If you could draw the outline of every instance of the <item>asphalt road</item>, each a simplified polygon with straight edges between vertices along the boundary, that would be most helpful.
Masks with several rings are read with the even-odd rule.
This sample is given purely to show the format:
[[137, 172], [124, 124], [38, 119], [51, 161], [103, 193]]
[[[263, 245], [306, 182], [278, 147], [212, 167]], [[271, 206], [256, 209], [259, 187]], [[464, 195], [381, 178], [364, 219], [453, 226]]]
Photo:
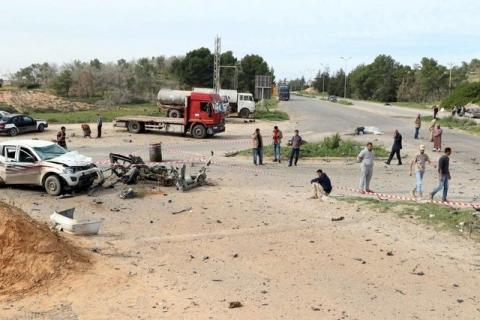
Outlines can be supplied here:
[[[388, 149], [388, 139], [395, 129], [399, 130], [403, 137], [405, 143], [417, 144], [422, 143], [430, 147], [431, 143], [427, 140], [428, 136], [428, 123], [423, 123], [421, 130], [421, 140], [416, 142], [413, 138], [414, 130], [414, 122], [416, 114], [428, 115], [432, 113], [428, 110], [418, 110], [409, 108], [390, 106], [385, 106], [376, 103], [362, 102], [354, 102], [354, 105], [348, 106], [337, 103], [333, 103], [317, 99], [293, 96], [291, 100], [282, 104], [282, 109], [290, 114], [291, 118], [297, 122], [298, 129], [312, 136], [335, 132], [353, 132], [356, 127], [365, 126], [372, 126], [377, 127], [386, 134], [380, 139], [385, 141]], [[443, 141], [443, 147], [450, 146], [454, 151], [454, 157], [469, 162], [474, 158], [479, 157], [480, 141], [480, 136], [471, 135], [455, 130], [444, 128]]]

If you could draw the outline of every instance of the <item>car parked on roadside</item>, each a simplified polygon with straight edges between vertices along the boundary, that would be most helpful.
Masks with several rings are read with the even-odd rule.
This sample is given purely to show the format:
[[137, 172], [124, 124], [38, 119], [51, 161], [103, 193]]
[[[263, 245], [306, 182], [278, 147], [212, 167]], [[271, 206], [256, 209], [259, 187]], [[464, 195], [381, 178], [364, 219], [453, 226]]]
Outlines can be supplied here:
[[333, 95], [329, 95], [331, 96], [328, 96], [327, 100], [331, 102], [337, 102], [337, 96]]
[[87, 189], [91, 187], [95, 181], [99, 182], [103, 180], [103, 175], [101, 170], [93, 163], [91, 158], [82, 155], [75, 151], [68, 151], [61, 147], [57, 144], [52, 142], [40, 140], [12, 140], [0, 142], [0, 183], [4, 185], [27, 185], [42, 186], [49, 195], [57, 196], [69, 190], [76, 190]]
[[35, 119], [27, 115], [21, 114], [9, 114], [4, 116], [0, 120], [0, 133], [5, 133], [11, 136], [15, 136], [21, 133], [34, 132], [43, 132], [48, 126], [48, 122], [44, 120]]
[[10, 115], [12, 114], [6, 111], [0, 110], [0, 118], [12, 116]]
[[478, 107], [470, 107], [466, 109], [464, 115], [465, 117], [474, 118], [480, 118], [480, 108]]

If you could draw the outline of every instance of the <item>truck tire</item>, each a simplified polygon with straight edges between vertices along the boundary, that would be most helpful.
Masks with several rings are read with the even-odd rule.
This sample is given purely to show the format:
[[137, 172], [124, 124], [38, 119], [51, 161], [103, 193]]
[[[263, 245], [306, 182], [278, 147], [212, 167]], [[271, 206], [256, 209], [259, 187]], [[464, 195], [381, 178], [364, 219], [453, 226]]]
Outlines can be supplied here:
[[50, 175], [45, 179], [44, 183], [44, 187], [46, 191], [49, 195], [56, 196], [60, 195], [62, 193], [63, 187], [60, 178], [56, 175]]
[[38, 132], [43, 132], [45, 129], [44, 124], [39, 124], [38, 128], [37, 129]]
[[239, 114], [241, 118], [249, 118], [250, 113], [249, 109], [245, 108], [244, 108], [240, 110]]
[[172, 109], [168, 111], [168, 117], [175, 118], [181, 118], [182, 116], [182, 114], [180, 110]]
[[13, 137], [14, 136], [18, 135], [19, 132], [17, 128], [14, 127], [8, 130], [8, 134]]
[[139, 133], [143, 131], [143, 124], [137, 121], [132, 121], [128, 122], [128, 131], [132, 133]]
[[191, 130], [191, 133], [194, 139], [202, 139], [206, 137], [207, 133], [207, 131], [204, 125], [200, 124], [197, 124], [196, 126], [195, 124]]

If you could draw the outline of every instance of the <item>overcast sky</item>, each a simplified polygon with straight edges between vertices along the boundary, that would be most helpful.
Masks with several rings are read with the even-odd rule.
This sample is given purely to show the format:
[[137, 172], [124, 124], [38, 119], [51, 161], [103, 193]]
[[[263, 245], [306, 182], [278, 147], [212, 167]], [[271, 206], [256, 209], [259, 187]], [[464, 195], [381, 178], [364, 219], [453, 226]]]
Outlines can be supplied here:
[[39, 0], [0, 0], [0, 75], [4, 75], [35, 62], [51, 62], [59, 64], [77, 59], [86, 60], [97, 58], [103, 61], [115, 61], [120, 58], [131, 59], [145, 56], [172, 55], [183, 55], [189, 50], [203, 46], [213, 49], [214, 36], [218, 34], [222, 39], [222, 51], [232, 50], [238, 58], [251, 53], [261, 54], [275, 70], [278, 78], [289, 78], [305, 75], [308, 79], [321, 67], [321, 63], [335, 70], [344, 66], [340, 56], [352, 57], [348, 64], [348, 69], [357, 64], [372, 61], [377, 54], [389, 54], [402, 63], [411, 64], [418, 62], [423, 56], [434, 57], [444, 64], [451, 62], [455, 63], [480, 57], [480, 0], [325, 0], [321, 1], [307, 0], [274, 1], [266, 0], [176, 0], [160, 1], [138, 0], [134, 1], [118, 0], [45, 1]]

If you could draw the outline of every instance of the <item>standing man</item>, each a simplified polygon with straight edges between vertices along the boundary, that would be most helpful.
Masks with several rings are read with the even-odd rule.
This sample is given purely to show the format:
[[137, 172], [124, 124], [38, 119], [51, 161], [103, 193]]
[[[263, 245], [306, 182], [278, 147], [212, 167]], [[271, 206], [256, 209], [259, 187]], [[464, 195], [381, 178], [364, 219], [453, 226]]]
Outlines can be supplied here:
[[427, 161], [430, 165], [431, 162], [427, 154], [425, 154], [425, 145], [419, 145], [419, 152], [411, 162], [409, 175], [412, 176], [413, 165], [417, 168], [415, 169], [416, 181], [416, 187], [412, 191], [412, 196], [416, 198], [421, 199], [423, 195], [423, 180]]
[[57, 138], [56, 139], [58, 145], [66, 149], [67, 149], [66, 138], [66, 129], [63, 125], [60, 130], [57, 134]]
[[392, 159], [395, 154], [398, 160], [398, 165], [402, 165], [401, 157], [400, 155], [400, 151], [402, 148], [402, 135], [397, 131], [399, 130], [395, 130], [394, 135], [394, 142], [391, 149], [391, 152], [387, 161], [386, 162], [387, 166], [388, 164], [389, 166]]
[[96, 119], [97, 125], [97, 138], [101, 138], [102, 130], [103, 120], [100, 114], [101, 113], [97, 113], [97, 121]]
[[437, 115], [439, 111], [439, 109], [437, 105], [435, 105], [433, 109], [433, 118], [436, 119], [437, 119]]
[[422, 115], [418, 114], [415, 120], [415, 132], [414, 139], [419, 139], [419, 133], [421, 126], [421, 116]]
[[311, 180], [311, 181], [313, 192], [311, 199], [317, 199], [321, 196], [327, 196], [331, 193], [332, 189], [331, 181], [330, 180], [328, 176], [320, 169], [316, 171], [317, 175], [317, 177]]
[[257, 156], [259, 161], [258, 163], [263, 166], [263, 139], [261, 135], [260, 130], [258, 127], [252, 135], [252, 144], [253, 150], [252, 148], [253, 154], [253, 162], [256, 166], [257, 164]]
[[274, 126], [274, 128], [272, 138], [274, 161], [275, 162], [281, 163], [281, 139], [283, 138], [283, 134], [281, 130], [279, 130], [278, 126]]
[[448, 189], [449, 185], [449, 180], [451, 180], [451, 177], [449, 169], [449, 157], [451, 154], [451, 148], [447, 147], [444, 152], [446, 153], [439, 158], [438, 164], [439, 184], [430, 194], [430, 200], [433, 201], [435, 194], [443, 189], [443, 193], [442, 200], [443, 202], [447, 202]]
[[294, 136], [292, 137], [290, 141], [290, 145], [292, 146], [292, 149], [289, 160], [289, 167], [292, 167], [292, 161], [296, 167], [297, 165], [300, 152], [300, 146], [301, 146], [303, 142], [302, 138], [299, 134], [299, 130], [295, 130], [294, 132]]
[[370, 142], [368, 142], [366, 147], [361, 151], [357, 157], [358, 162], [361, 162], [361, 171], [360, 188], [362, 193], [371, 193], [370, 186], [370, 182], [372, 177], [374, 164], [374, 157], [375, 157], [373, 149], [373, 144]]

